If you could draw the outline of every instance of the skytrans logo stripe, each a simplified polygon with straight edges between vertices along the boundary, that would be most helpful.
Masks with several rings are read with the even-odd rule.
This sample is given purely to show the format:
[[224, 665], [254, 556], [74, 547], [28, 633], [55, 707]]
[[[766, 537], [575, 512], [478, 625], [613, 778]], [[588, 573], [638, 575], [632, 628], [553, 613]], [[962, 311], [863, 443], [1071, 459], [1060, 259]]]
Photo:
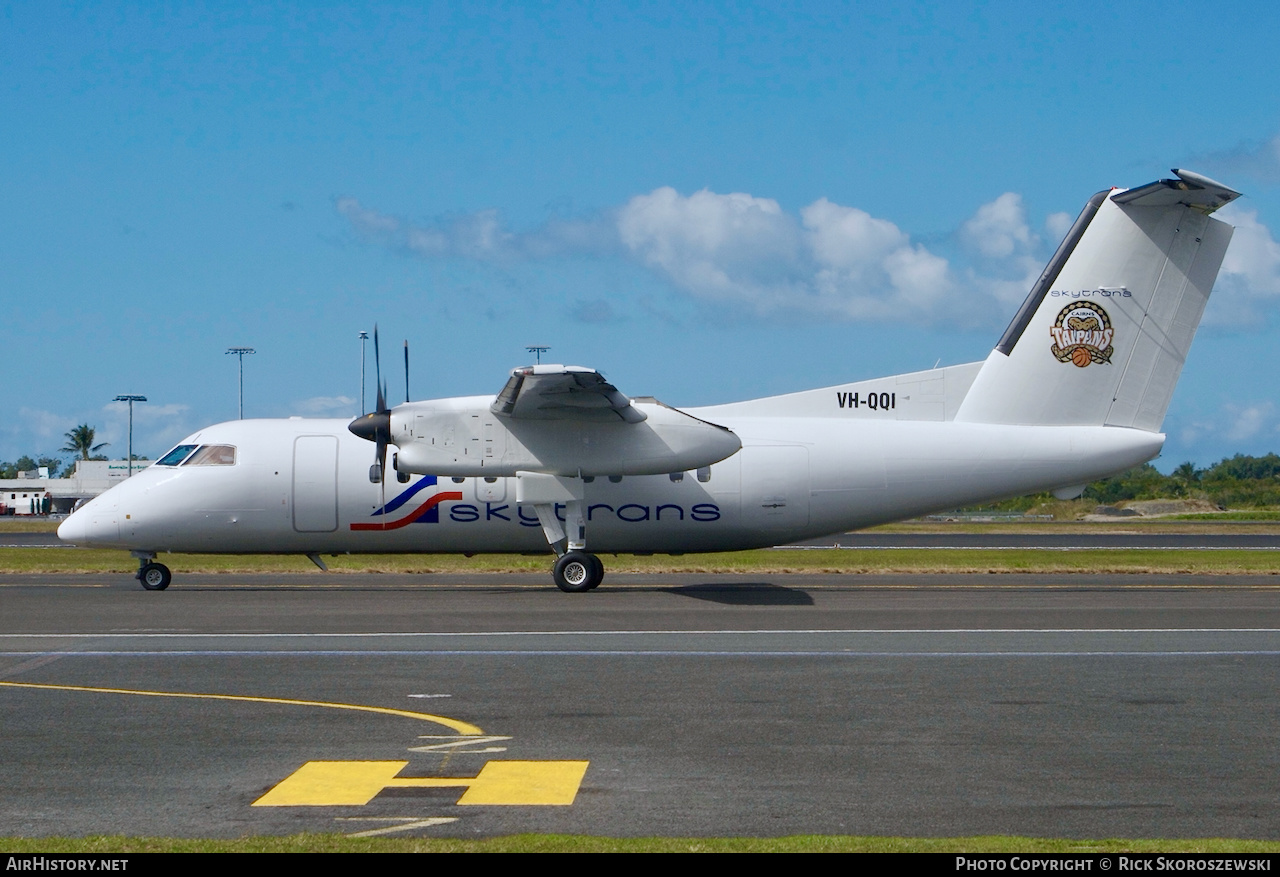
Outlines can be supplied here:
[[[445, 502], [459, 503], [449, 509], [449, 523], [493, 522], [500, 521], [517, 523], [526, 527], [542, 526], [535, 514], [525, 506], [488, 502], [478, 505], [462, 503], [463, 495], [461, 491], [447, 490], [435, 493], [405, 516], [393, 521], [350, 523], [350, 529], [360, 531], [386, 531], [399, 529], [413, 523], [440, 523], [440, 505]], [[638, 524], [651, 521], [673, 523], [687, 520], [700, 523], [709, 523], [721, 520], [721, 509], [716, 503], [704, 502], [687, 507], [673, 503], [659, 503], [653, 506], [636, 503], [626, 503], [616, 506], [606, 503], [590, 503], [583, 509], [589, 522], [599, 517], [612, 518], [626, 524]], [[370, 515], [374, 517], [384, 516], [401, 508], [427, 488], [437, 486], [437, 476], [425, 476]], [[564, 503], [556, 503], [554, 507], [557, 518], [564, 523]]]
[[374, 517], [396, 511], [419, 493], [423, 489], [437, 484], [437, 476], [427, 476], [411, 485], [401, 493], [386, 503], [385, 507], [374, 512]]
[[[460, 491], [442, 491], [434, 494], [406, 516], [394, 521], [364, 522], [351, 523], [349, 529], [363, 531], [382, 531], [398, 529], [415, 522], [432, 523], [439, 523], [439, 506], [441, 502], [462, 500], [463, 496]], [[382, 508], [375, 511], [372, 516], [381, 516], [398, 509], [425, 488], [437, 484], [437, 476], [426, 476], [400, 494]]]

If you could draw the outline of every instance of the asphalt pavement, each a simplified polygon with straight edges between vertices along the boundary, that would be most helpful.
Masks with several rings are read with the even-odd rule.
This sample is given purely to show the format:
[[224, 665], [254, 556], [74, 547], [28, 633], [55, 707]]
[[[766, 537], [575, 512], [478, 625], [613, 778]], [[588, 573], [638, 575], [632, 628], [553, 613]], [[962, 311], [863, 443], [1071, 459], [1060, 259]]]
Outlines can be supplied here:
[[536, 831], [618, 836], [840, 834], [1275, 838], [1280, 778], [1275, 691], [1280, 680], [1280, 591], [1270, 576], [616, 576], [590, 594], [560, 594], [540, 576], [187, 576], [167, 592], [144, 592], [127, 576], [11, 576], [0, 579], [0, 771], [0, 834], [33, 836], [102, 833], [224, 837], [309, 831], [467, 836]]

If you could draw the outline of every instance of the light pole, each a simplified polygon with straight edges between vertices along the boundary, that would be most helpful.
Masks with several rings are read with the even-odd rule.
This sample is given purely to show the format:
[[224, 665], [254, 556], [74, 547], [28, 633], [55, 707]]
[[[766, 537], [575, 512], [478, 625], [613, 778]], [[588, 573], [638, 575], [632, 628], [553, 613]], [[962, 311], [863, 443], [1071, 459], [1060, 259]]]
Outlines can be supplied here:
[[243, 419], [243, 357], [246, 353], [251, 355], [256, 353], [255, 349], [248, 347], [231, 347], [225, 353], [238, 355], [239, 361], [239, 419]]
[[119, 395], [113, 400], [118, 402], [122, 401], [128, 403], [129, 407], [128, 447], [128, 477], [131, 478], [133, 457], [132, 448], [132, 415], [134, 402], [147, 402], [147, 397], [140, 395]]
[[529, 353], [534, 353], [536, 357], [536, 364], [540, 364], [540, 358], [542, 354], [547, 352], [551, 349], [549, 346], [541, 345], [530, 345], [525, 347]]
[[365, 350], [366, 346], [366, 342], [369, 336], [367, 331], [360, 331], [358, 336], [361, 343], [361, 381], [360, 414], [365, 413], [365, 388], [366, 384], [365, 371], [366, 355]]

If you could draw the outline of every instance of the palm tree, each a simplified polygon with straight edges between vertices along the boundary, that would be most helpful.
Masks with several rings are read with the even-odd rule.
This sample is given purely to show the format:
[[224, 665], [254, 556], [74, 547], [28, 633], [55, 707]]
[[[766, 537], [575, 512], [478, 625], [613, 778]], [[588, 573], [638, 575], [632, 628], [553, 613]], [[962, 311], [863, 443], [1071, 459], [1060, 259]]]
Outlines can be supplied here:
[[1181, 495], [1189, 495], [1194, 488], [1200, 484], [1201, 472], [1197, 470], [1193, 462], [1188, 461], [1180, 465], [1171, 473], [1171, 477], [1175, 483], [1177, 493]]
[[101, 443], [94, 446], [95, 429], [87, 424], [82, 424], [66, 433], [67, 445], [62, 448], [60, 452], [78, 454], [82, 460], [89, 461], [91, 453], [98, 451], [110, 443]]

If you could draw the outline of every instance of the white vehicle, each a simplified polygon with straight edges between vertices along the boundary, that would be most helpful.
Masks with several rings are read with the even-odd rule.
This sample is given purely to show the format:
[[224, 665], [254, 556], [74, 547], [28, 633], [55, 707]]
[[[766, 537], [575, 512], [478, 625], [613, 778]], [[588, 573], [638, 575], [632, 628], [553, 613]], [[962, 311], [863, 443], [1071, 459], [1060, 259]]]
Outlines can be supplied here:
[[[548, 364], [515, 369], [497, 396], [450, 398], [387, 407], [380, 385], [377, 410], [352, 422], [295, 418], [227, 422], [194, 433], [150, 467], [74, 512], [59, 528], [59, 538], [80, 545], [127, 548], [141, 561], [138, 577], [146, 589], [166, 589], [172, 574], [154, 558], [160, 552], [305, 554], [323, 569], [322, 553], [555, 552], [554, 581], [563, 591], [590, 591], [603, 580], [599, 553], [704, 552], [763, 547], [1031, 492], [1076, 496], [1089, 483], [1155, 458], [1165, 440], [1159, 429], [1233, 231], [1209, 215], [1239, 194], [1201, 175], [1174, 169], [1177, 178], [1091, 197], [996, 347], [984, 361], [742, 402], [679, 411], [646, 396], [627, 398], [593, 369]], [[394, 478], [382, 479], [389, 449]]]

